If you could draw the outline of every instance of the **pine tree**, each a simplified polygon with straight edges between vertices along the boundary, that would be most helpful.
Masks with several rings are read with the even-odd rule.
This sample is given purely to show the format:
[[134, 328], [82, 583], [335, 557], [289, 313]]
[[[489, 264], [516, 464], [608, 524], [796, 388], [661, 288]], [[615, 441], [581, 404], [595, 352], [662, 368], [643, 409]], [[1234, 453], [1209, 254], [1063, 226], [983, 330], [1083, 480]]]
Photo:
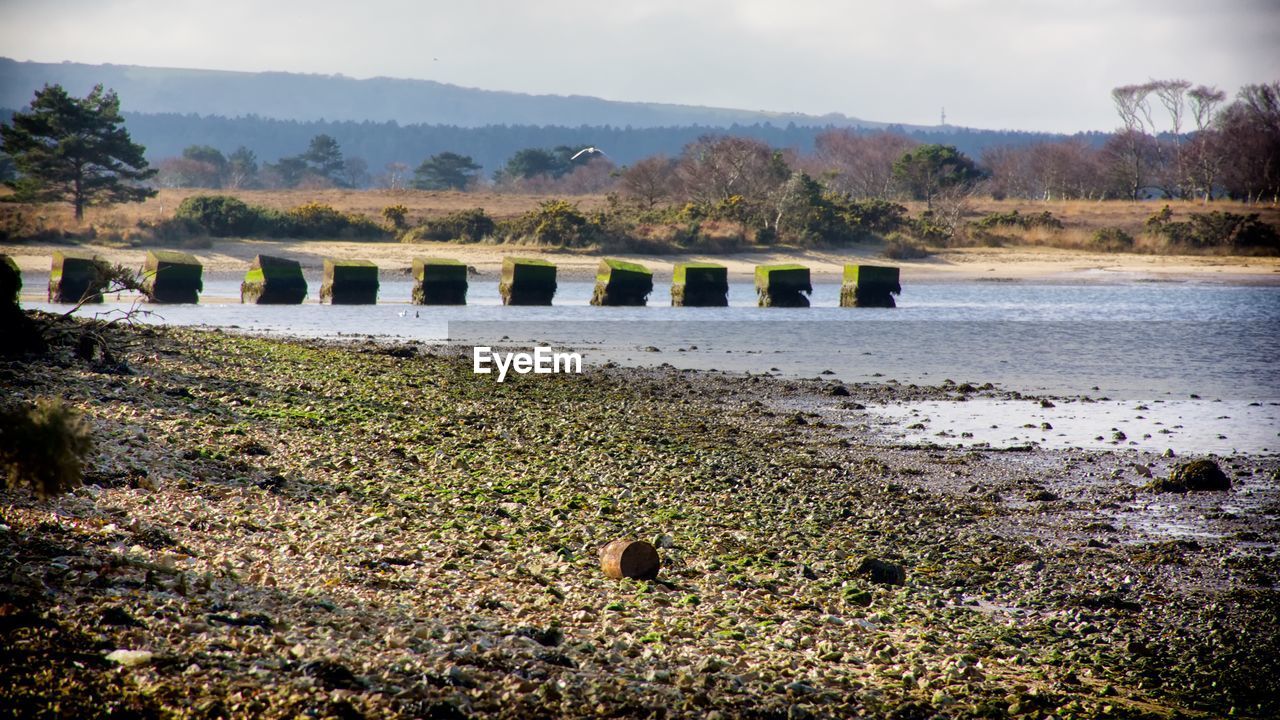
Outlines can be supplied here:
[[82, 220], [85, 206], [142, 201], [156, 194], [155, 190], [135, 185], [157, 174], [144, 157], [145, 148], [132, 142], [119, 111], [119, 99], [114, 91], [105, 92], [100, 84], [84, 99], [72, 97], [59, 85], [47, 86], [36, 92], [30, 111], [14, 113], [11, 125], [0, 126], [4, 152], [13, 158], [19, 177], [6, 183], [14, 189], [17, 200], [27, 202], [68, 201], [74, 205], [76, 220]]
[[480, 169], [470, 156], [461, 155], [451, 152], [443, 152], [428, 158], [415, 171], [415, 176], [412, 184], [414, 188], [426, 190], [464, 190], [475, 177], [475, 172]]

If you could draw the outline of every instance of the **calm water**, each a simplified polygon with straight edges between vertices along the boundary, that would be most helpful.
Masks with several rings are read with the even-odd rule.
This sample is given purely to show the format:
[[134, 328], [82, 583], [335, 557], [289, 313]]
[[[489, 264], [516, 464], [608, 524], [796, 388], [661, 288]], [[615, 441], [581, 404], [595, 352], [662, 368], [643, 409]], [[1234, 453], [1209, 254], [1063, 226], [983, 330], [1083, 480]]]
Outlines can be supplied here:
[[[750, 283], [732, 284], [729, 308], [670, 308], [668, 287], [659, 285], [645, 308], [591, 308], [591, 282], [562, 282], [553, 308], [502, 307], [494, 280], [473, 281], [467, 307], [421, 307], [408, 304], [411, 283], [401, 280], [384, 281], [378, 306], [255, 306], [238, 304], [238, 278], [207, 280], [202, 305], [153, 307], [152, 322], [237, 328], [249, 331], [319, 337], [366, 335], [413, 340], [527, 347], [539, 342], [581, 351], [586, 361], [648, 366], [670, 363], [676, 367], [861, 381], [992, 383], [1020, 391], [1168, 402], [1219, 401], [1232, 405], [1231, 419], [1255, 425], [1268, 446], [1277, 445], [1274, 411], [1258, 414], [1280, 400], [1280, 287], [1185, 283], [1052, 284], [983, 282], [919, 283], [907, 286], [896, 310], [837, 308], [838, 284], [816, 284], [811, 309], [757, 308]], [[96, 314], [129, 308], [128, 297], [85, 311]], [[26, 277], [28, 289], [43, 287], [45, 277]], [[54, 310], [61, 307], [27, 301], [26, 306]], [[1186, 412], [1215, 420], [1211, 410]], [[315, 299], [320, 279], [308, 278]]]

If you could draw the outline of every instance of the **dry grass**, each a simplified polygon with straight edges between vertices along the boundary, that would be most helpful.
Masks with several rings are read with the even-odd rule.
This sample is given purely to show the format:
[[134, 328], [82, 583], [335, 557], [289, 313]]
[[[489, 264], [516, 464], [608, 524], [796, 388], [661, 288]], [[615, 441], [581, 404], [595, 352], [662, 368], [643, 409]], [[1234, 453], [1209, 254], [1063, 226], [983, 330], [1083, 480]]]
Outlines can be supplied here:
[[[964, 220], [977, 220], [988, 214], [1017, 212], [1026, 216], [1049, 212], [1064, 225], [1063, 229], [1000, 227], [980, 237], [970, 238], [970, 244], [982, 245], [993, 241], [1010, 246], [1048, 247], [1075, 250], [1097, 250], [1093, 240], [1095, 231], [1109, 227], [1122, 229], [1134, 238], [1133, 252], [1163, 254], [1185, 252], [1185, 249], [1170, 248], [1163, 238], [1152, 236], [1146, 232], [1146, 220], [1167, 205], [1171, 208], [1173, 221], [1185, 221], [1191, 214], [1221, 211], [1244, 215], [1257, 213], [1264, 222], [1280, 229], [1280, 205], [1253, 205], [1227, 200], [1218, 200], [1207, 204], [1200, 201], [1086, 201], [1080, 200], [1058, 201], [994, 200], [990, 198], [976, 198], [970, 201], [964, 216]], [[914, 216], [926, 210], [923, 202], [907, 202], [907, 206]]]
[[[1067, 229], [1083, 229], [1091, 231], [1098, 228], [1109, 226], [1119, 227], [1135, 235], [1143, 230], [1145, 220], [1168, 204], [1176, 220], [1184, 220], [1191, 214], [1218, 210], [1240, 214], [1258, 213], [1262, 221], [1280, 226], [1280, 206], [1260, 204], [1253, 205], [1229, 200], [1217, 200], [1211, 203], [1196, 201], [1145, 201], [1137, 202], [1113, 200], [1103, 201], [1068, 200], [1060, 201], [994, 200], [990, 198], [976, 198], [971, 202], [972, 220], [990, 213], [1005, 213], [1016, 210], [1025, 215], [1048, 211], [1065, 224]], [[924, 202], [906, 202], [913, 216], [925, 210]]]
[[[171, 217], [185, 198], [195, 195], [225, 192], [251, 204], [284, 210], [312, 202], [329, 205], [340, 211], [361, 214], [381, 221], [383, 208], [396, 205], [406, 206], [408, 225], [477, 207], [498, 220], [518, 216], [553, 198], [547, 195], [482, 192], [472, 193], [458, 192], [320, 189], [218, 191], [203, 189], [165, 189], [144, 203], [87, 209], [85, 221], [76, 223], [69, 204], [28, 205], [0, 203], [0, 230], [11, 237], [36, 237], [43, 231], [67, 232], [83, 236], [91, 228], [99, 238], [128, 237], [141, 221], [153, 223]], [[1280, 206], [1247, 204], [1222, 200], [1207, 204], [1194, 201], [1042, 201], [974, 199], [969, 202], [965, 219], [975, 220], [989, 213], [1007, 213], [1015, 210], [1027, 216], [1047, 211], [1064, 223], [1062, 230], [999, 228], [994, 241], [1007, 245], [1089, 250], [1094, 232], [1105, 227], [1121, 228], [1135, 238], [1135, 253], [1168, 253], [1161, 240], [1144, 233], [1146, 219], [1168, 204], [1175, 220], [1185, 220], [1190, 214], [1219, 210], [1241, 214], [1258, 213], [1263, 221], [1280, 228]], [[705, 223], [702, 232], [713, 240], [707, 252], [731, 252], [742, 249], [747, 240], [738, 224]], [[640, 226], [638, 236], [641, 246], [675, 243], [675, 228], [660, 226]], [[584, 210], [598, 210], [608, 205], [603, 195], [576, 196], [570, 200]], [[904, 203], [915, 216], [926, 209], [923, 202]]]
[[[312, 202], [326, 204], [340, 211], [358, 213], [380, 220], [383, 208], [402, 204], [407, 210], [410, 225], [424, 219], [440, 217], [459, 210], [482, 208], [492, 217], [500, 219], [518, 216], [553, 198], [546, 195], [507, 194], [488, 192], [469, 193], [452, 191], [446, 192], [407, 190], [242, 190], [226, 191], [203, 189], [162, 189], [157, 196], [141, 203], [87, 209], [84, 222], [76, 223], [70, 204], [64, 203], [40, 205], [0, 204], [0, 220], [10, 223], [21, 217], [28, 225], [42, 229], [74, 231], [93, 227], [101, 231], [121, 231], [135, 226], [141, 220], [154, 221], [171, 217], [184, 199], [196, 195], [223, 194], [235, 196], [250, 204], [285, 210]], [[607, 204], [603, 196], [591, 195], [572, 198], [582, 210], [595, 210]]]

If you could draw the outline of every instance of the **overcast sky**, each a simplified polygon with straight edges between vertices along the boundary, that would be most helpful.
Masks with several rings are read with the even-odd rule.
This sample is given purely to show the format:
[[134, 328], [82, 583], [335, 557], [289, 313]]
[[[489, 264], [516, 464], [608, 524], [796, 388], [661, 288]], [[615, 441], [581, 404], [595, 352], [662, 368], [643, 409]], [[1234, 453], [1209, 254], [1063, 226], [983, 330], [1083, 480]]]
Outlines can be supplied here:
[[1117, 125], [1108, 92], [1116, 85], [1175, 76], [1234, 92], [1243, 84], [1280, 80], [1280, 3], [1275, 0], [1158, 0], [1151, 2], [1084, 0], [911, 0], [864, 2], [825, 0], [571, 0], [335, 1], [169, 0], [162, 2], [95, 0], [0, 0], [0, 54], [22, 60], [88, 62], [255, 71], [267, 70], [426, 79], [488, 89], [825, 114], [832, 111], [875, 121], [935, 124], [944, 105], [949, 124], [975, 127], [1062, 131], [1113, 129]]

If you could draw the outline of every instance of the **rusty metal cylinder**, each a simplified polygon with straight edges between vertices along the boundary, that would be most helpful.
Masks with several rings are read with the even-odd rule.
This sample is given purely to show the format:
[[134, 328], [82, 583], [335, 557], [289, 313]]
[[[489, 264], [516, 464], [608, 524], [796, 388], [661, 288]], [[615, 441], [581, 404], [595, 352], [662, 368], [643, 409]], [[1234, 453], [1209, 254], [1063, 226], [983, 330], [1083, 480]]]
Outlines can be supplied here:
[[608, 577], [616, 579], [627, 578], [652, 579], [657, 576], [660, 566], [660, 560], [655, 547], [646, 541], [615, 540], [600, 550], [601, 568]]

